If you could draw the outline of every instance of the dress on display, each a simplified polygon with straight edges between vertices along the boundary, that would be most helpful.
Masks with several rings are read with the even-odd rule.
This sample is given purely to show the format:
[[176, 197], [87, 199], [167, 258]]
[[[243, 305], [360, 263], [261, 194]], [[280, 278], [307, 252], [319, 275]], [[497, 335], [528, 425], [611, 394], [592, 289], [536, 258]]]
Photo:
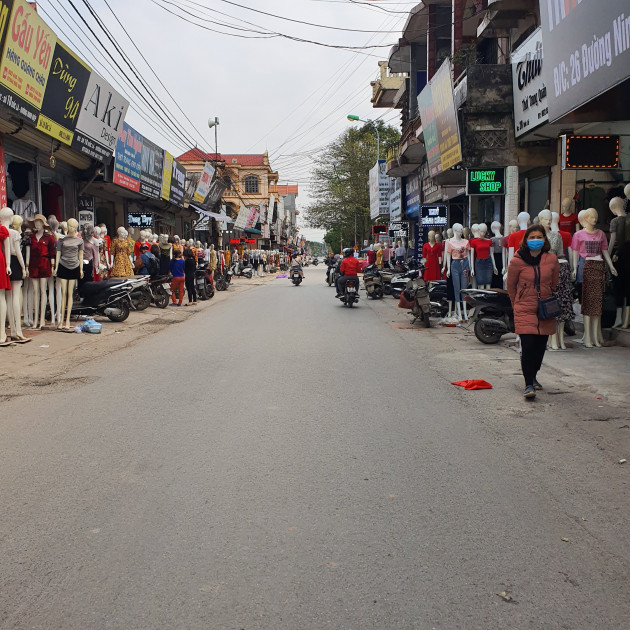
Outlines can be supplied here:
[[4, 226], [0, 226], [0, 290], [10, 290], [11, 288], [10, 276], [6, 273], [7, 262], [4, 253], [4, 242], [9, 236], [9, 230]]
[[54, 237], [47, 233], [42, 234], [39, 240], [34, 232], [27, 243], [30, 248], [30, 256], [28, 268], [29, 272], [29, 277], [34, 279], [43, 278], [48, 278], [52, 276], [52, 269], [51, 260], [55, 259], [56, 255], [56, 246]]
[[113, 239], [111, 246], [111, 254], [113, 257], [113, 263], [110, 276], [113, 277], [130, 277], [134, 275], [133, 269], [131, 263], [130, 258], [132, 251], [132, 247], [128, 240]]
[[422, 257], [426, 259], [423, 277], [424, 281], [435, 281], [440, 279], [440, 267], [439, 258], [441, 254], [441, 247], [437, 242], [433, 246], [428, 242], [423, 245], [422, 253]]

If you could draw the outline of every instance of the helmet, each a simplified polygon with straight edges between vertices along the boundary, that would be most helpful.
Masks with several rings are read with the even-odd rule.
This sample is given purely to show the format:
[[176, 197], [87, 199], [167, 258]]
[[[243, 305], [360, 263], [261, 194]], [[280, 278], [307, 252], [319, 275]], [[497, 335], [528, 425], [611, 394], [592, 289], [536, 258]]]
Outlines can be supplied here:
[[352, 256], [354, 253], [354, 252], [352, 248], [344, 248], [343, 251], [343, 256], [346, 257]]

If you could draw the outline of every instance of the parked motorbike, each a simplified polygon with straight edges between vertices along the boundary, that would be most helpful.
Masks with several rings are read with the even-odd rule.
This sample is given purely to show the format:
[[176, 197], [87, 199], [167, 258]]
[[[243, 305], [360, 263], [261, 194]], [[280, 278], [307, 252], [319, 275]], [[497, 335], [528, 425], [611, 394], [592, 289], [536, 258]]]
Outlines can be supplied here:
[[290, 274], [289, 276], [291, 281], [295, 286], [299, 286], [303, 279], [299, 269], [295, 268], [290, 269]]
[[204, 300], [211, 299], [214, 295], [215, 291], [212, 280], [212, 276], [207, 262], [203, 261], [198, 263], [195, 273], [195, 287], [197, 295], [200, 300]]
[[97, 282], [84, 282], [79, 290], [76, 288], [71, 313], [73, 317], [99, 315], [108, 317], [113, 322], [123, 322], [128, 318], [131, 307], [131, 292], [138, 287], [139, 282], [147, 283], [147, 277], [142, 278], [120, 278], [105, 280]]
[[466, 289], [461, 291], [468, 305], [475, 308], [474, 323], [474, 332], [479, 341], [485, 344], [497, 344], [503, 335], [510, 332], [514, 332], [514, 319], [512, 306], [507, 291], [500, 289]]
[[413, 316], [412, 324], [416, 322], [418, 319], [422, 319], [425, 328], [429, 328], [431, 324], [430, 320], [431, 308], [428, 284], [422, 279], [420, 270], [416, 270], [404, 275], [411, 275], [407, 283], [404, 292], [405, 299], [412, 305], [410, 310]]
[[131, 305], [134, 310], [142, 311], [149, 307], [152, 301], [152, 294], [149, 285], [149, 276], [144, 275], [142, 276], [136, 276], [132, 279], [138, 280], [130, 295]]
[[360, 296], [359, 293], [359, 277], [349, 277], [345, 285], [344, 292], [339, 298], [346, 307], [352, 308], [354, 303], [358, 301]]
[[429, 292], [431, 312], [432, 316], [441, 318], [447, 316], [449, 309], [447, 287], [447, 283], [445, 280], [429, 281]]
[[[409, 259], [406, 263], [388, 263], [381, 272], [381, 276], [383, 284], [383, 290], [386, 295], [392, 295], [392, 290], [391, 281], [396, 276], [404, 274], [417, 267], [417, 265], [413, 259]], [[400, 291], [397, 296], [400, 297]]]
[[232, 275], [236, 277], [243, 277], [251, 279], [253, 275], [253, 268], [250, 264], [245, 264], [238, 262], [234, 262], [231, 267]]
[[231, 282], [232, 277], [233, 273], [231, 268], [226, 267], [223, 272], [218, 271], [220, 270], [215, 271], [214, 278], [214, 283], [216, 291], [223, 291], [227, 290]]
[[160, 275], [151, 277], [148, 285], [151, 295], [151, 300], [154, 305], [159, 308], [166, 308], [169, 303], [171, 294], [170, 283], [172, 277], [169, 273], [168, 275]]
[[381, 277], [380, 269], [373, 264], [366, 267], [363, 272], [364, 285], [367, 293], [367, 296], [373, 299], [379, 299], [383, 298], [383, 283]]

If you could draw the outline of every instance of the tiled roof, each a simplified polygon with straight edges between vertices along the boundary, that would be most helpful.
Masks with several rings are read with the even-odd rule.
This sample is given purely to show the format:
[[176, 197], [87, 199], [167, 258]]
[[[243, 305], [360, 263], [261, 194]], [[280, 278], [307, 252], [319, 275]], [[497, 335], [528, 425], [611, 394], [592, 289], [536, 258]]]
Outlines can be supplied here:
[[222, 154], [206, 153], [197, 148], [193, 148], [176, 158], [180, 162], [193, 161], [210, 161], [217, 160], [223, 162], [227, 165], [234, 163], [245, 166], [264, 166], [264, 154]]

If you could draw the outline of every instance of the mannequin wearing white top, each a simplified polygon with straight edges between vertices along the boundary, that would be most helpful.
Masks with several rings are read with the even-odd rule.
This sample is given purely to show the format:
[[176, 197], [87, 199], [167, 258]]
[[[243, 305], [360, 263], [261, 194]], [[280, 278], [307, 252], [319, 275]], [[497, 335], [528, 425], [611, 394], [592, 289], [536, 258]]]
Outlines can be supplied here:
[[[519, 230], [526, 230], [529, 226], [531, 222], [529, 212], [522, 212], [517, 215], [517, 221]], [[508, 247], [508, 265], [513, 256], [515, 252], [514, 247]]]
[[[600, 347], [603, 343], [603, 336], [601, 328], [601, 315], [597, 317], [584, 315], [584, 347]], [[594, 234], [598, 231], [596, 227], [598, 219], [598, 212], [593, 207], [579, 212], [578, 218], [584, 230], [590, 234]], [[586, 260], [604, 260], [613, 276], [617, 276], [617, 272], [613, 264], [608, 250], [604, 250], [601, 255], [586, 257]], [[578, 251], [571, 250], [573, 272], [572, 276], [575, 281], [577, 272], [579, 253]]]
[[[618, 257], [616, 253], [617, 243], [617, 229], [613, 225], [620, 221], [627, 227], [630, 220], [625, 209], [626, 201], [619, 197], [614, 197], [609, 203], [609, 207], [615, 218], [611, 223], [610, 241], [608, 251], [614, 264], [618, 261]], [[630, 325], [630, 306], [625, 298], [624, 299], [622, 306], [617, 308], [617, 312], [614, 327], [628, 328]], [[630, 198], [630, 184], [627, 184], [624, 190], [626, 197]]]
[[[451, 277], [451, 268], [453, 263], [452, 258], [452, 254], [448, 250], [448, 246], [450, 242], [451, 247], [468, 248], [469, 244], [468, 240], [463, 238], [463, 226], [457, 223], [452, 226], [452, 228], [454, 235], [447, 243], [445, 246], [445, 256], [447, 272], [447, 277]], [[466, 305], [466, 302], [461, 300], [461, 297], [454, 283], [455, 295], [455, 311], [456, 315], [459, 320], [468, 320]], [[468, 261], [468, 255], [466, 254], [465, 258], [460, 260], [464, 260]]]

